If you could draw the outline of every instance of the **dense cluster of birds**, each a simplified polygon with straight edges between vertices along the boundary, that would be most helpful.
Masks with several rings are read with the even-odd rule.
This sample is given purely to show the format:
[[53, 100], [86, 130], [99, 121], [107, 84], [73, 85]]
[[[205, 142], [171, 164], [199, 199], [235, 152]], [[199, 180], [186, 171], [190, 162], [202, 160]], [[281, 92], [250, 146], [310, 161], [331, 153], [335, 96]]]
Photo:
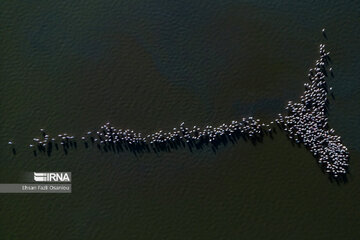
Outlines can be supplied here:
[[[304, 95], [300, 97], [301, 101], [297, 103], [289, 102], [286, 108], [289, 113], [285, 116], [279, 113], [277, 118], [268, 124], [263, 123], [259, 120], [252, 117], [244, 118], [240, 121], [233, 121], [229, 124], [225, 124], [215, 127], [209, 125], [203, 128], [195, 126], [188, 128], [183, 121], [179, 127], [168, 132], [158, 131], [148, 135], [144, 135], [129, 129], [119, 129], [112, 126], [109, 122], [100, 127], [97, 131], [90, 131], [81, 138], [87, 148], [89, 143], [96, 144], [98, 148], [111, 149], [125, 149], [133, 151], [143, 150], [156, 151], [167, 149], [182, 145], [197, 146], [203, 144], [212, 144], [216, 145], [220, 142], [229, 140], [232, 141], [241, 137], [255, 141], [259, 140], [266, 134], [272, 135], [272, 131], [276, 131], [276, 126], [287, 132], [289, 138], [296, 143], [305, 145], [312, 153], [327, 173], [334, 177], [346, 174], [348, 167], [349, 154], [346, 147], [341, 142], [340, 136], [334, 135], [334, 130], [328, 127], [327, 109], [328, 97], [333, 88], [327, 86], [326, 78], [333, 75], [332, 68], [328, 68], [330, 60], [329, 53], [325, 51], [325, 45], [320, 44], [320, 59], [316, 60], [315, 67], [309, 70], [308, 76], [311, 83], [304, 83], [305, 90]], [[54, 145], [58, 149], [58, 143], [63, 146], [64, 150], [77, 145], [75, 137], [66, 133], [59, 134], [55, 138], [48, 135], [44, 129], [40, 129], [42, 137], [33, 139], [33, 143], [28, 146], [35, 151], [50, 151]], [[10, 146], [15, 143], [9, 142]]]
[[304, 83], [305, 89], [304, 95], [300, 97], [301, 101], [298, 103], [289, 102], [287, 107], [289, 114], [284, 117], [284, 128], [288, 133], [290, 138], [302, 143], [307, 147], [317, 159], [319, 164], [321, 164], [326, 172], [336, 177], [345, 174], [348, 169], [349, 154], [347, 148], [341, 142], [341, 137], [334, 134], [334, 129], [328, 127], [328, 123], [327, 112], [328, 94], [332, 94], [332, 87], [327, 86], [326, 78], [333, 75], [332, 68], [328, 67], [330, 61], [329, 52], [325, 52], [325, 45], [320, 44], [320, 59], [316, 61], [314, 68], [309, 70], [308, 76], [311, 83]]

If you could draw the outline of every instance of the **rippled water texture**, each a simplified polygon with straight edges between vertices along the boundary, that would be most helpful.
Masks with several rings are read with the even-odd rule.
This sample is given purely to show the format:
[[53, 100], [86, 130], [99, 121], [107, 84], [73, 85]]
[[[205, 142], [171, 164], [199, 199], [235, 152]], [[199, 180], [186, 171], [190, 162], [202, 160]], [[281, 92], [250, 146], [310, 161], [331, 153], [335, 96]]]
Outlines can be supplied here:
[[[0, 239], [166, 239], [356, 239], [360, 234], [358, 226], [360, 208], [359, 157], [360, 111], [359, 20], [360, 4], [354, 1], [339, 2], [333, 1], [286, 3], [279, 1], [174, 1], [120, 1], [2, 1], [0, 5], [0, 59], [0, 161], [0, 182], [18, 182], [25, 171], [71, 171], [73, 178], [73, 193], [69, 195], [48, 195], [36, 194], [0, 195]], [[119, 127], [135, 129], [145, 133], [160, 129], [168, 130], [184, 121], [190, 125], [218, 124], [252, 116], [268, 121], [283, 110], [288, 100], [297, 100], [302, 93], [308, 70], [315, 63], [319, 43], [325, 43], [331, 52], [335, 78], [330, 84], [334, 89], [336, 99], [331, 104], [329, 120], [331, 125], [342, 138], [351, 154], [349, 182], [340, 185], [332, 182], [322, 173], [311, 154], [302, 147], [293, 146], [283, 134], [277, 134], [274, 139], [265, 138], [263, 143], [255, 145], [245, 142], [224, 146], [215, 154], [208, 148], [193, 152], [182, 150], [169, 153], [134, 155], [130, 153], [111, 154], [81, 147], [67, 155], [57, 151], [50, 157], [43, 155], [35, 157], [27, 147], [33, 137], [39, 135], [39, 128], [45, 128], [52, 136], [62, 132], [79, 135], [108, 121]], [[10, 139], [16, 142], [17, 154], [13, 155], [7, 144]], [[329, 40], [322, 38], [321, 30], [325, 26]]]

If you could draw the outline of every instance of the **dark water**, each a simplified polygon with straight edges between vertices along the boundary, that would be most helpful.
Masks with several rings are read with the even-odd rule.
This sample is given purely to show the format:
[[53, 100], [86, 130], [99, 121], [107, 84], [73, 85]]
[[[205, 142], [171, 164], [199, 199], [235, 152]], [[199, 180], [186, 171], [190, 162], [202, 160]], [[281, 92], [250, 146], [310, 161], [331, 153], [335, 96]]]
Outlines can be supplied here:
[[[73, 193], [69, 195], [0, 194], [0, 239], [203, 239], [357, 239], [360, 235], [359, 221], [360, 215], [359, 149], [360, 91], [359, 32], [360, 3], [355, 1], [302, 1], [298, 3], [288, 3], [281, 1], [174, 1], [58, 1], [2, 1], [0, 5], [0, 82], [0, 156], [1, 160], [0, 183], [17, 182], [25, 171], [71, 171], [73, 175]], [[160, 129], [169, 130], [184, 121], [190, 126], [222, 123], [248, 116], [270, 120], [283, 109], [288, 100], [296, 100], [302, 92], [308, 68], [312, 67], [318, 55], [318, 46], [321, 42], [326, 44], [332, 55], [335, 80], [329, 84], [334, 87], [336, 99], [331, 101], [330, 122], [351, 152], [351, 173], [346, 184], [332, 183], [320, 170], [310, 153], [302, 147], [293, 146], [283, 134], [277, 134], [274, 139], [265, 138], [264, 143], [255, 145], [244, 142], [222, 147], [215, 155], [208, 147], [198, 151], [181, 150], [168, 153], [134, 155], [130, 153], [114, 154], [85, 149], [81, 146], [67, 155], [57, 151], [50, 157], [41, 154], [35, 157], [27, 147], [33, 137], [39, 136], [39, 128], [45, 128], [52, 136], [65, 131], [78, 136], [108, 121], [119, 127], [136, 129], [145, 133]], [[16, 142], [17, 155], [13, 155], [7, 143], [10, 139]], [[322, 37], [321, 30], [325, 26], [327, 30], [328, 41]]]

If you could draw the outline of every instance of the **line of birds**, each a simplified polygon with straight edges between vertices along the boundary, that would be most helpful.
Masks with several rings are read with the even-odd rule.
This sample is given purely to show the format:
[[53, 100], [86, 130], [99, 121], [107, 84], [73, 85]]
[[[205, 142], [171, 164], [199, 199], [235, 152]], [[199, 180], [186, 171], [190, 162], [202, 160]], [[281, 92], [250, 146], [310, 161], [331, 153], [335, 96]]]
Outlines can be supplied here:
[[[326, 78], [329, 74], [333, 76], [332, 68], [327, 69], [329, 64], [330, 57], [330, 53], [325, 51], [325, 45], [320, 44], [320, 59], [315, 61], [315, 67], [309, 70], [308, 76], [311, 83], [304, 83], [305, 91], [298, 103], [289, 102], [286, 108], [289, 113], [285, 116], [279, 114], [275, 120], [267, 124], [262, 122], [258, 119], [252, 117], [244, 118], [240, 121], [233, 121], [229, 124], [225, 124], [215, 127], [209, 125], [204, 128], [197, 127], [187, 128], [183, 122], [176, 128], [169, 132], [158, 131], [146, 136], [130, 129], [118, 129], [112, 126], [109, 122], [100, 127], [98, 131], [89, 131], [86, 135], [81, 137], [81, 140], [85, 142], [90, 141], [101, 146], [121, 145], [142, 147], [149, 146], [153, 148], [160, 147], [166, 147], [179, 142], [192, 143], [213, 143], [224, 136], [229, 138], [233, 135], [239, 135], [252, 139], [256, 139], [275, 130], [276, 125], [287, 132], [289, 138], [298, 144], [302, 143], [309, 149], [323, 167], [324, 171], [336, 178], [340, 175], [344, 175], [348, 170], [349, 153], [346, 147], [341, 142], [340, 136], [334, 135], [334, 129], [328, 129], [327, 107], [328, 95], [333, 89], [328, 87], [326, 83]], [[33, 143], [28, 147], [44, 151], [51, 145], [58, 142], [65, 148], [75, 140], [75, 137], [66, 133], [59, 134], [56, 138], [52, 138], [46, 133], [44, 129], [40, 129], [43, 136], [42, 138], [33, 138]], [[325, 28], [321, 31], [325, 34]], [[9, 142], [10, 146], [15, 143]]]

